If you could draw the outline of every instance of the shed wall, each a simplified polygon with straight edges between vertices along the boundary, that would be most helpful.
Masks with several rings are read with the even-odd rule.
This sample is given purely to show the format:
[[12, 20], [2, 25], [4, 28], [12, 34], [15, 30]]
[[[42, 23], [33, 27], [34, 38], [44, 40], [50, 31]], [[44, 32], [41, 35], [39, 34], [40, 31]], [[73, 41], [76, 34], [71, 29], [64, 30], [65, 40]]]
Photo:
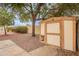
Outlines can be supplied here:
[[73, 21], [64, 21], [64, 48], [68, 50], [72, 50], [73, 52]]
[[[42, 23], [41, 24], [41, 35], [44, 35], [45, 39], [43, 40], [47, 41], [45, 43], [58, 46], [65, 49], [73, 51], [76, 51], [76, 30], [75, 32], [76, 28], [76, 23], [75, 19], [77, 19], [72, 17], [68, 18], [70, 17], [66, 18], [62, 17], [64, 18], [57, 18], [57, 21], [55, 17], [55, 21], [54, 19], [52, 20], [49, 19], [45, 21]], [[64, 19], [65, 19], [65, 20], [64, 21]], [[66, 21], [66, 19], [67, 19], [67, 20]], [[48, 21], [49, 20], [51, 21]], [[46, 24], [46, 25], [45, 26], [45, 24]], [[61, 45], [61, 43], [62, 43], [62, 44]]]
[[41, 35], [45, 35], [45, 23], [42, 23], [41, 26]]

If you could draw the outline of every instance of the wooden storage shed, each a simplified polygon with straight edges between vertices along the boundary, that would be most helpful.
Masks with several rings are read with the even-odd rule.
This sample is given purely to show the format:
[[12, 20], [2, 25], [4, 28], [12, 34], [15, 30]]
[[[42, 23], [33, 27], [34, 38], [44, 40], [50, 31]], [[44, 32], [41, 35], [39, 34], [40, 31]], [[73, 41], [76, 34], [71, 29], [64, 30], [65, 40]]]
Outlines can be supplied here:
[[40, 31], [40, 41], [43, 43], [53, 45], [58, 46], [62, 48], [67, 50], [76, 51], [76, 17], [72, 16], [74, 17], [53, 17], [43, 21], [41, 21], [40, 28], [41, 28]]

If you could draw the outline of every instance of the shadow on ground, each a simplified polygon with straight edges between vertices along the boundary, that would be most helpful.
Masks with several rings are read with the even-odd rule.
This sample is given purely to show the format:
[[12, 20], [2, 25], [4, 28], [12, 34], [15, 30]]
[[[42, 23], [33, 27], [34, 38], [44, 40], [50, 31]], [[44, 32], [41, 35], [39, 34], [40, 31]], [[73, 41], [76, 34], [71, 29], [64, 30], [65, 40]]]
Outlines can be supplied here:
[[32, 37], [31, 34], [16, 34], [18, 33], [10, 35], [4, 36], [0, 36], [0, 40], [11, 40], [17, 44], [19, 46], [29, 52], [40, 47], [45, 46], [45, 44], [41, 43], [39, 40], [39, 36], [37, 34], [36, 37]]

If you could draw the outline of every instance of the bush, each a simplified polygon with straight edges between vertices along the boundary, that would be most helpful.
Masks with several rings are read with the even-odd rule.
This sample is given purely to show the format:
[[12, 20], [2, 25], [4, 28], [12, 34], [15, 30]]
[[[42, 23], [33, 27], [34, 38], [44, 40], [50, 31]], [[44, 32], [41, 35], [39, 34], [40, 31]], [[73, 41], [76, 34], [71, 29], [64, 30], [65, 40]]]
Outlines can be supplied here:
[[28, 28], [25, 26], [17, 26], [14, 30], [14, 32], [21, 33], [27, 33], [28, 32]]
[[14, 31], [14, 27], [8, 27], [6, 28], [8, 33], [9, 32], [11, 31], [12, 33]]

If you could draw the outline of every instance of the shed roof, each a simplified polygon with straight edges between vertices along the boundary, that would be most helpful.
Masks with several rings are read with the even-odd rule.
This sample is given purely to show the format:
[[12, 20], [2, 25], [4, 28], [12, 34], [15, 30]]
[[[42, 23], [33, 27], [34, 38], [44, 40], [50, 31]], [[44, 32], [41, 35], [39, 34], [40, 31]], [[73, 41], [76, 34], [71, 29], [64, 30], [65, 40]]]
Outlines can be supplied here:
[[52, 21], [62, 21], [67, 20], [76, 21], [77, 17], [75, 16], [64, 16], [60, 17], [52, 17], [45, 20], [40, 21], [43, 22], [41, 23]]

